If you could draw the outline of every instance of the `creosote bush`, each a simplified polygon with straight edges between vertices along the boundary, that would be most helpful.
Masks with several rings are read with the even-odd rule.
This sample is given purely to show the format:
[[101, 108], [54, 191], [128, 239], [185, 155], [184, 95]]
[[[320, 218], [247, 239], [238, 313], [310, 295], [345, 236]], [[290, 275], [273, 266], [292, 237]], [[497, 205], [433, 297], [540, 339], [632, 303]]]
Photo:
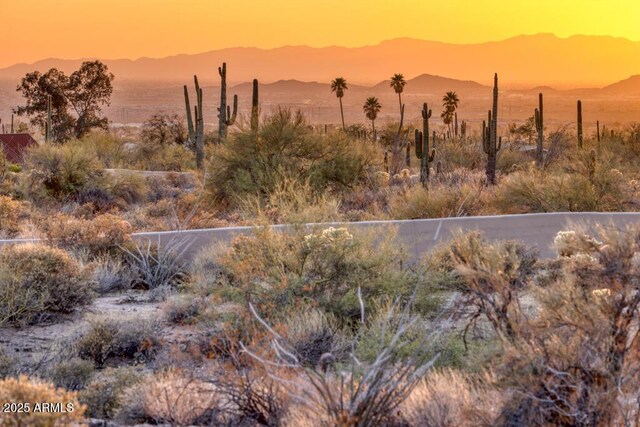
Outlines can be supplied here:
[[[360, 307], [356, 295], [357, 287], [361, 287], [366, 307], [370, 307], [374, 299], [387, 295], [400, 296], [407, 299], [416, 285], [417, 278], [415, 274], [402, 268], [404, 256], [401, 250], [390, 243], [393, 231], [389, 230], [384, 241], [373, 242], [372, 236], [353, 234], [346, 228], [308, 229], [301, 227], [278, 232], [265, 227], [257, 230], [253, 236], [238, 236], [227, 250], [213, 249], [202, 253], [196, 264], [202, 269], [194, 271], [195, 286], [202, 293], [211, 293], [222, 299], [256, 303], [268, 318], [282, 316], [286, 307], [296, 307], [303, 303], [308, 303], [332, 314], [341, 325], [355, 321], [360, 315]], [[202, 287], [198, 285], [199, 278], [211, 284]]]
[[290, 179], [308, 183], [313, 191], [318, 192], [324, 191], [328, 187], [339, 189], [347, 188], [364, 179], [367, 174], [373, 172], [375, 150], [361, 141], [355, 141], [343, 134], [333, 133], [325, 136], [314, 133], [301, 114], [282, 109], [265, 119], [257, 136], [247, 132], [232, 135], [227, 143], [217, 147], [210, 154], [211, 163], [208, 168], [209, 179], [207, 183], [210, 193], [215, 197], [233, 203], [248, 196], [265, 196], [271, 194], [283, 180]]
[[64, 145], [45, 144], [29, 150], [25, 160], [25, 166], [28, 172], [28, 183], [29, 191], [37, 195], [41, 189], [45, 189], [45, 195], [58, 198], [76, 195], [86, 188], [98, 181], [102, 175], [102, 167], [95, 153], [89, 146], [78, 143], [69, 143]]
[[[85, 421], [83, 417], [86, 407], [78, 402], [76, 393], [56, 388], [51, 384], [22, 376], [16, 378], [8, 378], [0, 381], [0, 401], [8, 404], [12, 403], [29, 405], [29, 411], [3, 411], [0, 415], [0, 423], [4, 426], [22, 426], [45, 427], [61, 425], [73, 425], [80, 424]], [[36, 405], [46, 403], [60, 406], [60, 411], [44, 410], [36, 411]]]
[[158, 323], [150, 320], [123, 321], [107, 317], [93, 319], [89, 329], [82, 334], [73, 345], [78, 356], [83, 359], [93, 361], [96, 367], [103, 367], [110, 359], [130, 361], [146, 361], [151, 360], [159, 349], [161, 344], [160, 327]]
[[18, 324], [38, 322], [58, 313], [68, 313], [91, 302], [94, 296], [93, 285], [89, 272], [62, 250], [42, 245], [32, 244], [20, 244], [3, 247], [0, 251], [0, 319], [0, 324], [7, 322]]

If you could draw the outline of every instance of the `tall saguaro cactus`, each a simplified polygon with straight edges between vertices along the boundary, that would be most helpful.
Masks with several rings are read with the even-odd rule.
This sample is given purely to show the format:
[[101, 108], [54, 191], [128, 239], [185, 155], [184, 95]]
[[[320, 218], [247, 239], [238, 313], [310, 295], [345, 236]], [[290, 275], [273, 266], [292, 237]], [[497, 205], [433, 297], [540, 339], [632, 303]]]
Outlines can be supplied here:
[[253, 79], [252, 103], [251, 118], [250, 122], [252, 134], [256, 134], [258, 130], [259, 124], [259, 95], [258, 88], [259, 84], [257, 79]]
[[577, 130], [578, 144], [579, 148], [583, 148], [583, 132], [582, 111], [582, 104], [580, 100], [578, 100], [577, 103]]
[[235, 122], [237, 115], [237, 95], [234, 95], [233, 102], [233, 113], [231, 113], [231, 109], [229, 105], [227, 105], [227, 94], [226, 71], [226, 63], [222, 63], [222, 67], [218, 67], [219, 74], [221, 78], [221, 88], [220, 107], [218, 108], [219, 128], [218, 132], [219, 134], [219, 142], [222, 142], [226, 139], [227, 135], [228, 126], [232, 126]]
[[497, 154], [501, 147], [501, 140], [498, 140], [497, 135], [497, 124], [498, 102], [498, 76], [496, 72], [494, 76], [493, 101], [492, 110], [489, 111], [488, 116], [488, 126], [485, 130], [486, 125], [483, 121], [483, 149], [487, 156], [487, 164], [486, 169], [487, 181], [489, 185], [495, 185], [496, 181], [496, 172]]
[[454, 137], [457, 138], [458, 136], [458, 128], [459, 130], [458, 123], [458, 119], [457, 112], [455, 112], [454, 115]]
[[190, 145], [194, 148], [196, 155], [196, 164], [199, 169], [203, 168], [204, 160], [204, 134], [203, 103], [203, 93], [202, 88], [200, 88], [197, 76], [194, 75], [194, 80], [196, 92], [196, 105], [194, 108], [194, 116], [192, 116], [188, 91], [187, 86], [184, 86], [184, 91], [186, 111], [187, 116], [188, 136]]
[[426, 185], [429, 179], [430, 170], [429, 169], [429, 163], [434, 161], [435, 155], [435, 148], [430, 151], [429, 142], [429, 119], [432, 115], [432, 111], [428, 107], [427, 103], [424, 102], [422, 111], [423, 123], [423, 131], [421, 132], [416, 129], [415, 134], [415, 146], [416, 156], [420, 161], [420, 182], [424, 185]]
[[536, 165], [539, 169], [543, 166], [544, 160], [543, 146], [544, 136], [544, 126], [543, 103], [543, 95], [541, 92], [539, 95], [539, 107], [535, 111], [535, 125], [537, 133], [536, 160]]

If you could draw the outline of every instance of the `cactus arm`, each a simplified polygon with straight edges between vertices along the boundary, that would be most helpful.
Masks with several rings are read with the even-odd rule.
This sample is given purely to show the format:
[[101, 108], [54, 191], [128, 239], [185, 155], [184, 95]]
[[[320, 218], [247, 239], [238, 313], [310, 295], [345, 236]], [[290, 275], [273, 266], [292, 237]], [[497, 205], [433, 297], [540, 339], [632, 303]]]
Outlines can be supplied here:
[[195, 132], [191, 110], [189, 97], [188, 90], [186, 85], [184, 85], [184, 92], [186, 111], [188, 131], [188, 137], [191, 144], [195, 143], [194, 142], [194, 138]]
[[233, 104], [233, 113], [231, 113], [231, 107], [227, 105], [227, 118], [225, 122], [226, 126], [232, 126], [235, 122], [237, 117], [238, 103], [238, 99], [237, 95], [234, 95]]
[[422, 137], [421, 132], [417, 129], [415, 129], [414, 137], [415, 145], [415, 150], [416, 156], [418, 159], [422, 159], [423, 152], [422, 141]]

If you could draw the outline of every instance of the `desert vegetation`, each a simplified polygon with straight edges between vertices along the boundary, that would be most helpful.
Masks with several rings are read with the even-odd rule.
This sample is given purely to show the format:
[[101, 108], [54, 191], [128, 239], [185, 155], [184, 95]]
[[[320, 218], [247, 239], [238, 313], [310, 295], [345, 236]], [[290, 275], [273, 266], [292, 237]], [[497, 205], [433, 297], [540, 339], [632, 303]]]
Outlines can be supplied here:
[[[41, 130], [45, 141], [29, 149], [20, 166], [0, 157], [0, 238], [37, 238], [37, 242], [9, 242], [0, 248], [0, 401], [40, 400], [72, 406], [73, 411], [13, 418], [0, 413], [2, 425], [68, 425], [93, 419], [95, 423], [254, 426], [550, 426], [637, 425], [640, 414], [637, 378], [639, 309], [640, 228], [633, 226], [623, 230], [604, 225], [561, 231], [555, 241], [557, 257], [542, 260], [535, 249], [517, 241], [491, 241], [478, 232], [460, 233], [417, 259], [396, 243], [393, 228], [364, 232], [349, 228], [348, 222], [555, 212], [614, 212], [638, 210], [638, 126], [586, 134], [579, 100], [575, 126], [547, 129], [543, 94], [527, 122], [505, 126], [499, 120], [500, 90], [496, 73], [486, 120], [479, 124], [464, 120], [464, 102], [453, 90], [443, 94], [440, 122], [427, 103], [410, 115], [403, 101], [405, 76], [394, 73], [387, 86], [398, 96], [398, 121], [376, 126], [377, 115], [385, 108], [375, 96], [363, 100], [363, 123], [346, 124], [342, 103], [349, 94], [347, 80], [338, 76], [330, 86], [340, 105], [340, 128], [312, 125], [301, 112], [282, 107], [261, 115], [258, 80], [253, 80], [250, 116], [238, 114], [238, 96], [227, 99], [227, 65], [221, 64], [217, 129], [204, 126], [204, 89], [194, 76], [195, 98], [184, 85], [185, 117], [158, 111], [139, 129], [111, 130], [100, 109], [109, 102], [114, 76], [96, 60], [68, 76], [56, 70], [26, 75], [19, 88], [27, 103], [15, 111]], [[255, 229], [225, 244], [215, 242], [187, 260], [188, 238], [146, 240], [133, 232], [214, 228], [253, 224]]]
[[[516, 241], [489, 241], [480, 232], [461, 233], [411, 263], [400, 248], [369, 233], [342, 228], [298, 226], [279, 231], [264, 226], [225, 245], [206, 247], [190, 265], [171, 262], [157, 254], [158, 264], [140, 262], [135, 255], [149, 248], [121, 241], [114, 252], [31, 245], [4, 246], [0, 251], [0, 279], [3, 286], [0, 333], [4, 344], [0, 355], [1, 395], [6, 399], [70, 403], [76, 409], [39, 418], [2, 417], [2, 421], [50, 425], [94, 418], [122, 425], [144, 423], [182, 425], [387, 425], [396, 426], [499, 425], [633, 425], [638, 416], [638, 293], [636, 284], [640, 231], [635, 225], [624, 230], [605, 226], [559, 232], [555, 240], [556, 258], [540, 259], [536, 250]], [[66, 331], [55, 336], [30, 359], [18, 354], [22, 328]], [[116, 305], [106, 310], [100, 301], [115, 296], [141, 311], [126, 312]], [[155, 284], [141, 279], [159, 276], [172, 266], [171, 279]], [[118, 279], [120, 286], [106, 286]]]

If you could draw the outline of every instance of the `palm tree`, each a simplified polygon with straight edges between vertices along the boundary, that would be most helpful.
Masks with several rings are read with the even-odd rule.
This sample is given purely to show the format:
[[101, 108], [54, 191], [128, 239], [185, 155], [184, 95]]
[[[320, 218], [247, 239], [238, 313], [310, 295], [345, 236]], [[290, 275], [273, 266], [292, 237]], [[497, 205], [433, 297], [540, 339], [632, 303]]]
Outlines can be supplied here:
[[372, 123], [372, 130], [373, 140], [376, 141], [375, 121], [377, 117], [377, 114], [381, 111], [382, 106], [376, 97], [369, 97], [366, 101], [363, 106], [363, 110], [366, 116]]
[[456, 92], [448, 91], [442, 99], [444, 109], [441, 115], [444, 123], [450, 128], [456, 110], [460, 102]]
[[391, 78], [390, 85], [398, 95], [399, 99], [399, 103], [401, 114], [402, 112], [402, 105], [401, 94], [403, 91], [403, 89], [406, 84], [403, 74], [394, 74]]
[[344, 91], [348, 89], [346, 79], [339, 77], [334, 79], [331, 83], [331, 91], [336, 93], [340, 103], [340, 107], [342, 122], [343, 130], [346, 130], [345, 126], [344, 115], [343, 111], [342, 98], [344, 95]]

